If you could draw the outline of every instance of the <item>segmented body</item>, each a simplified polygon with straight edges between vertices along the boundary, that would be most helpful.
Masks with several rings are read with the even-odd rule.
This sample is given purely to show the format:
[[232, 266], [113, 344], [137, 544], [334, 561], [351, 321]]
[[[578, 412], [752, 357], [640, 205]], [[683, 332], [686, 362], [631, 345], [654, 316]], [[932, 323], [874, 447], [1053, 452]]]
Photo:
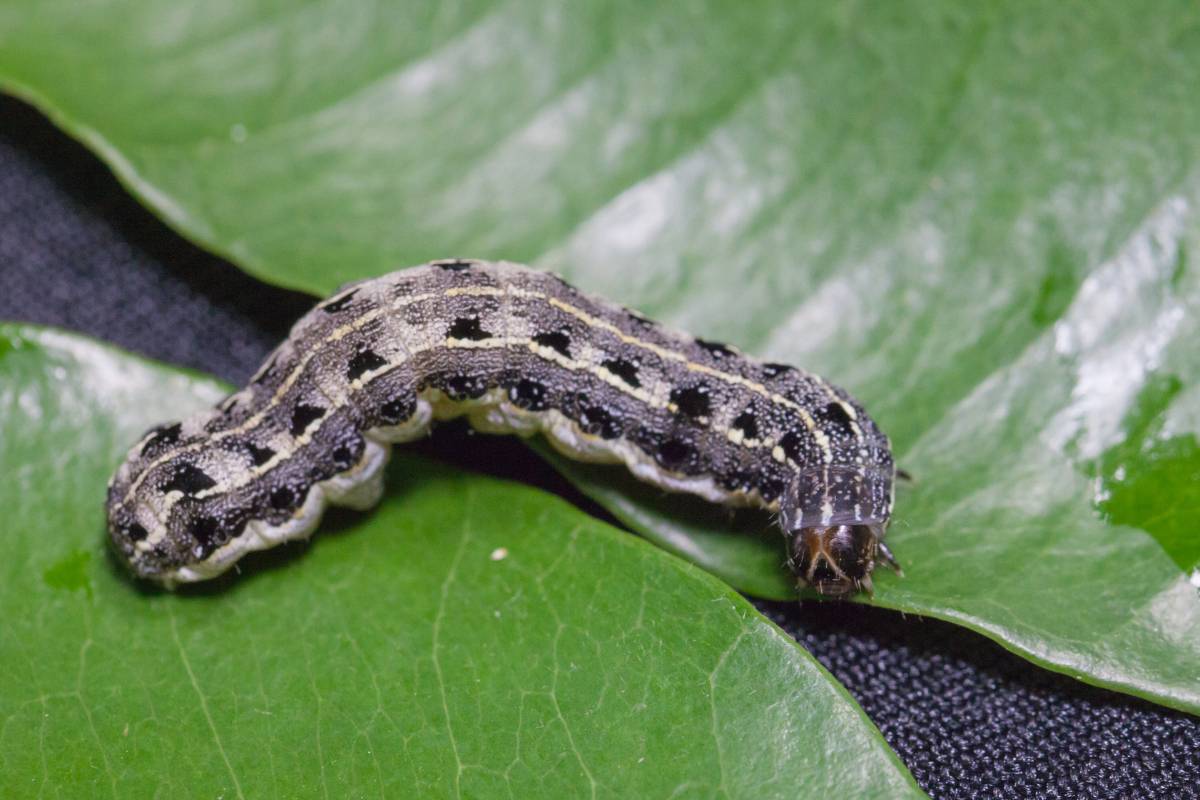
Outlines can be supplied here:
[[623, 463], [642, 480], [719, 503], [753, 505], [781, 512], [787, 533], [809, 526], [868, 525], [881, 536], [891, 514], [894, 469], [887, 439], [850, 395], [816, 376], [785, 365], [759, 362], [728, 346], [676, 333], [621, 307], [584, 295], [555, 276], [510, 263], [445, 260], [350, 285], [305, 315], [247, 386], [210, 411], [151, 431], [133, 448], [109, 485], [109, 531], [118, 551], [137, 575], [170, 584], [208, 578], [225, 570], [245, 553], [311, 534], [327, 502], [364, 509], [378, 501], [390, 445], [425, 435], [433, 421], [466, 414], [474, 427], [488, 432], [543, 433], [560, 451], [580, 460]]

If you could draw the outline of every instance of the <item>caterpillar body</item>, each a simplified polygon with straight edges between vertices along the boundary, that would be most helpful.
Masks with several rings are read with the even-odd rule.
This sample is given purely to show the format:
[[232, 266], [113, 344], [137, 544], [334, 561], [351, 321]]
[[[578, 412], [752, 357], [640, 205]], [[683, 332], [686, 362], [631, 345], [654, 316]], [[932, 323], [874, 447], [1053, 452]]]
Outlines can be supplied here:
[[448, 259], [345, 286], [302, 318], [245, 387], [209, 411], [152, 429], [134, 446], [108, 485], [108, 531], [116, 552], [136, 576], [169, 586], [216, 576], [247, 553], [312, 534], [327, 503], [364, 509], [378, 502], [391, 445], [425, 435], [434, 421], [464, 415], [481, 432], [543, 434], [556, 448], [575, 459], [625, 464], [638, 479], [718, 503], [757, 506], [776, 512], [788, 543], [786, 561], [800, 582], [831, 596], [871, 589], [870, 575], [877, 559], [896, 565], [882, 540], [891, 515], [895, 469], [888, 440], [852, 396], [816, 376], [783, 364], [759, 362], [726, 345], [676, 333], [627, 309], [586, 295], [549, 273], [506, 262]]

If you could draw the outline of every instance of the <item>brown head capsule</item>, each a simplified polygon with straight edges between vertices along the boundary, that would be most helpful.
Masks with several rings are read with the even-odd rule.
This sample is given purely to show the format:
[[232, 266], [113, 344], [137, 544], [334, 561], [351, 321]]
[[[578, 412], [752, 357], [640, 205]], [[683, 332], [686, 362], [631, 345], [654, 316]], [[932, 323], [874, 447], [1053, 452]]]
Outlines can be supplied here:
[[830, 466], [804, 471], [797, 476], [781, 507], [781, 523], [789, 540], [788, 564], [799, 582], [826, 596], [839, 597], [858, 591], [872, 592], [871, 572], [879, 558], [898, 570], [898, 565], [882, 541], [890, 514], [894, 474], [889, 455], [887, 467]]
[[870, 574], [874, 567], [879, 543], [879, 536], [871, 525], [837, 525], [826, 527], [809, 527], [800, 529], [793, 537], [790, 544], [789, 565], [799, 580], [824, 596], [839, 597], [861, 590], [872, 592]]

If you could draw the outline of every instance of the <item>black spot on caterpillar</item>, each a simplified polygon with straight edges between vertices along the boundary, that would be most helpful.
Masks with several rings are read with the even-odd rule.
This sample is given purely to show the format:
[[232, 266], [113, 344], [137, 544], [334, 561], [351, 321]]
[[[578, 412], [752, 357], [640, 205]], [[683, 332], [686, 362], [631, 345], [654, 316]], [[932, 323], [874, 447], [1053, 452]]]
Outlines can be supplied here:
[[360, 349], [350, 360], [347, 369], [346, 376], [348, 380], [353, 381], [358, 379], [365, 373], [376, 369], [389, 363], [385, 359], [369, 349]]
[[710, 390], [702, 383], [694, 386], [672, 389], [670, 396], [670, 403], [681, 413], [693, 421], [703, 424], [707, 421], [710, 413]]
[[631, 388], [640, 388], [641, 384], [638, 375], [638, 365], [623, 358], [610, 358], [601, 362], [601, 367], [620, 378]]
[[312, 534], [326, 502], [362, 509], [377, 503], [391, 445], [424, 435], [434, 421], [466, 414], [473, 427], [489, 433], [544, 434], [557, 449], [579, 460], [622, 463], [641, 480], [724, 504], [757, 506], [777, 513], [787, 541], [787, 562], [800, 582], [831, 596], [871, 589], [870, 575], [877, 559], [896, 565], [882, 540], [890, 519], [896, 471], [887, 438], [852, 397], [819, 377], [787, 365], [759, 362], [728, 346], [676, 333], [625, 308], [582, 294], [555, 276], [514, 264], [455, 259], [425, 265], [347, 286], [302, 318], [249, 384], [217, 407], [176, 424], [155, 427], [136, 443], [110, 482], [107, 502], [109, 537], [134, 574], [169, 586], [219, 575], [246, 553]]

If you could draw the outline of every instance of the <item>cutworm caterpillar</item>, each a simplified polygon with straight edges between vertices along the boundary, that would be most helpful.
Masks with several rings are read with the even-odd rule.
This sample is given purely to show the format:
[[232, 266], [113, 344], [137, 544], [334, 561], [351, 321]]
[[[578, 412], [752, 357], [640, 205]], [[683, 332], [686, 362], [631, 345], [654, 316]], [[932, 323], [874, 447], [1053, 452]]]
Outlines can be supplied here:
[[110, 483], [107, 504], [110, 536], [117, 552], [136, 575], [169, 586], [216, 576], [247, 553], [312, 534], [327, 502], [362, 509], [378, 502], [391, 445], [425, 435], [434, 421], [464, 415], [479, 431], [543, 436], [573, 459], [623, 464], [638, 478], [669, 490], [692, 493], [715, 503], [757, 506], [776, 512], [787, 541], [787, 562], [799, 581], [834, 597], [871, 587], [870, 574], [877, 559], [896, 565], [882, 539], [890, 518], [896, 472], [888, 440], [853, 397], [817, 376], [783, 364], [758, 362], [727, 345], [676, 333], [629, 310], [581, 293], [556, 276], [511, 263], [449, 259], [348, 285], [306, 314], [245, 387], [209, 411], [152, 430], [136, 443]]

